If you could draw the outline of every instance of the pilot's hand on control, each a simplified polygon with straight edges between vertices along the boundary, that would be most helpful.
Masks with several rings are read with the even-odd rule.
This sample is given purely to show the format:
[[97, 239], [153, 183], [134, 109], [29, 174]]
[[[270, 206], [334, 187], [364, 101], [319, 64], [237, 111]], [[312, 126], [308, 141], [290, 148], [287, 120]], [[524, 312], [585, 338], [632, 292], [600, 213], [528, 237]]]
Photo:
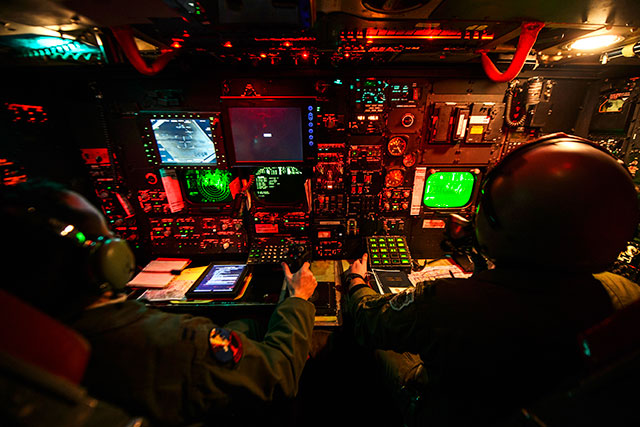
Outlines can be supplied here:
[[347, 274], [351, 273], [355, 273], [360, 275], [364, 277], [366, 277], [367, 271], [367, 264], [368, 258], [367, 253], [364, 253], [362, 257], [359, 259], [357, 259], [352, 263], [347, 272]]
[[301, 269], [294, 273], [291, 273], [289, 266], [285, 263], [281, 264], [285, 275], [284, 279], [287, 285], [290, 295], [294, 297], [298, 297], [307, 300], [311, 297], [314, 292], [317, 285], [317, 282], [315, 277], [309, 268], [310, 266], [309, 262], [305, 262], [301, 268]]
[[348, 283], [343, 283], [342, 285], [345, 291], [350, 291], [352, 287], [358, 285], [367, 284], [366, 280], [367, 274], [367, 254], [365, 253], [361, 258], [354, 261], [345, 272], [345, 277], [347, 277], [351, 274], [359, 274], [363, 278], [357, 277], [352, 277], [348, 279]]

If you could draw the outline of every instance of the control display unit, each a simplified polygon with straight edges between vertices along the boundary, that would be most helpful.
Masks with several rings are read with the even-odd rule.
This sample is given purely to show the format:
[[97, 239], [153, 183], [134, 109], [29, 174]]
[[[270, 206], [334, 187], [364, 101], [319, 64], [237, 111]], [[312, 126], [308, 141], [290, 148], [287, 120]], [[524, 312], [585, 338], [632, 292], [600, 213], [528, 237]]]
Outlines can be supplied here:
[[304, 187], [306, 179], [301, 169], [293, 166], [280, 166], [276, 167], [265, 167], [254, 170], [254, 180], [255, 178], [253, 193], [257, 202], [262, 205], [278, 206], [283, 205], [291, 206], [304, 204], [305, 196], [305, 189]]

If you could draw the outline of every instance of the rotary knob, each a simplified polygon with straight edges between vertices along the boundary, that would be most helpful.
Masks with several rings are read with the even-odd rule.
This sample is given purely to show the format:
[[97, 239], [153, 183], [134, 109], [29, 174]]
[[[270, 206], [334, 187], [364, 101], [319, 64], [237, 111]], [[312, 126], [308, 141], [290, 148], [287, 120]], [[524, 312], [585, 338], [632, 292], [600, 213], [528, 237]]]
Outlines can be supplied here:
[[401, 124], [406, 128], [407, 128], [411, 127], [415, 122], [415, 116], [411, 113], [406, 113], [402, 116], [401, 120]]

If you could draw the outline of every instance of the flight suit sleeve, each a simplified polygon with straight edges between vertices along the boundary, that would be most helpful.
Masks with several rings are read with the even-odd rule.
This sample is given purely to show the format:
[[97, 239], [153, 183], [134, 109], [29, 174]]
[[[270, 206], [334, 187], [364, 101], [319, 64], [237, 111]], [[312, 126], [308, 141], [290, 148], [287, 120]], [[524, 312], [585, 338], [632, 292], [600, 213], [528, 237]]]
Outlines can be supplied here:
[[401, 293], [380, 295], [368, 287], [360, 287], [347, 297], [346, 305], [347, 311], [353, 320], [355, 338], [359, 344], [371, 348], [386, 349], [401, 352], [419, 352], [420, 348], [429, 338], [429, 330], [425, 328], [423, 319], [424, 313], [422, 306], [424, 297], [424, 289], [420, 283], [417, 287], [408, 289]]
[[199, 328], [197, 340], [198, 344], [192, 372], [192, 392], [197, 403], [200, 399], [203, 407], [214, 408], [225, 407], [229, 405], [239, 406], [257, 401], [271, 401], [278, 398], [296, 396], [298, 389], [298, 383], [309, 353], [314, 322], [315, 306], [302, 298], [290, 297], [277, 306], [270, 318], [267, 331], [262, 341], [252, 340], [241, 332], [210, 325], [209, 330]]

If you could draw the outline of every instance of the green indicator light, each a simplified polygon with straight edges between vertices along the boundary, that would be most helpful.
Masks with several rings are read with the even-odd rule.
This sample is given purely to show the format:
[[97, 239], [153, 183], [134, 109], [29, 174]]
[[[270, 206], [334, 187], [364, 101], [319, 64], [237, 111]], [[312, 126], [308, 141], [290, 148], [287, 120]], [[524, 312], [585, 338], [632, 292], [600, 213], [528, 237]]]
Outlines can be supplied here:
[[587, 341], [585, 340], [584, 339], [582, 343], [583, 347], [583, 352], [587, 357], [591, 357], [591, 351]]
[[86, 240], [86, 239], [85, 235], [81, 232], [77, 232], [75, 236], [75, 237], [80, 244], [84, 244]]

